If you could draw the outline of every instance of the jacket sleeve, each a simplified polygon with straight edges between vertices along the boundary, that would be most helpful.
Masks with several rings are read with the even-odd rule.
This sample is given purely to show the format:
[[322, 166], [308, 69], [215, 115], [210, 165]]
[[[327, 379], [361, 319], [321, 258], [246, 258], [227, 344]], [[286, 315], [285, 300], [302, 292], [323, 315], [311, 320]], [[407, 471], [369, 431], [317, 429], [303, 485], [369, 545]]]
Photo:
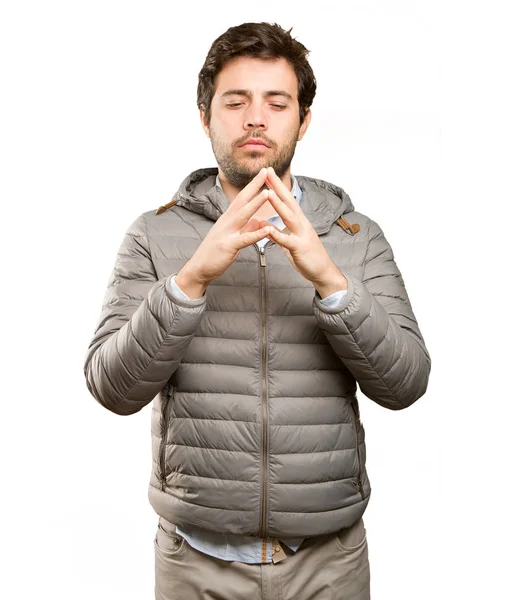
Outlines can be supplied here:
[[369, 239], [362, 281], [347, 273], [343, 273], [348, 281], [348, 293], [338, 306], [331, 308], [324, 305], [317, 291], [314, 298], [314, 314], [332, 348], [357, 381], [364, 395], [387, 409], [398, 410], [408, 407], [424, 394], [427, 388], [431, 365], [431, 360], [409, 300], [401, 273], [395, 262], [393, 252], [380, 227], [376, 222], [370, 220], [368, 233]]
[[158, 280], [151, 257], [144, 215], [140, 216], [128, 229], [118, 251], [114, 267], [109, 279], [99, 320], [84, 363], [84, 372], [88, 389], [99, 403], [116, 414], [127, 415], [135, 413], [148, 404], [163, 387], [179, 365], [205, 311], [206, 297], [185, 301], [172, 295], [169, 283], [170, 276]]

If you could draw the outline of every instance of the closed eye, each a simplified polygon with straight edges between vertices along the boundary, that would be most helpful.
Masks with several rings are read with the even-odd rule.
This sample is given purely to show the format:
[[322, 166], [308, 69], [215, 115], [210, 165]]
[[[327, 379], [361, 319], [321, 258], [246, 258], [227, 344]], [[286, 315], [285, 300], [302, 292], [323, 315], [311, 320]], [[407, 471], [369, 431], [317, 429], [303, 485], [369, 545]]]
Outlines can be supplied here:
[[[230, 108], [235, 108], [240, 106], [244, 103], [228, 103], [230, 104], [225, 105]], [[278, 109], [276, 110], [281, 110], [286, 108], [286, 106], [284, 105], [275, 104], [271, 104], [272, 107]]]

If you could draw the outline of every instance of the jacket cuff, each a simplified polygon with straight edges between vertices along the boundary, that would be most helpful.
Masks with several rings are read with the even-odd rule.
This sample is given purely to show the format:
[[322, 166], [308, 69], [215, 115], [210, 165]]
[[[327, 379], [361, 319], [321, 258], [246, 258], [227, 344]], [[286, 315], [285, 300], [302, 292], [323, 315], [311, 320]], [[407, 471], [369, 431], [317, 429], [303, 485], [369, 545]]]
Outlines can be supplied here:
[[314, 305], [323, 312], [329, 314], [334, 314], [342, 312], [349, 306], [355, 295], [356, 288], [360, 282], [350, 275], [345, 273], [342, 273], [348, 282], [347, 292], [337, 305], [331, 306], [325, 304], [316, 290], [315, 289], [314, 301]]

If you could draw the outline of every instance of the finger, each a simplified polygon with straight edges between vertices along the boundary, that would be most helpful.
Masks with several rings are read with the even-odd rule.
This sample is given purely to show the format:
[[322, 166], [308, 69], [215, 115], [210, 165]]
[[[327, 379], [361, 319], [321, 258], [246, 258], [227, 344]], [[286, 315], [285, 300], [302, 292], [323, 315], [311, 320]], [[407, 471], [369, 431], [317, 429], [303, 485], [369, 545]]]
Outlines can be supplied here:
[[288, 224], [288, 221], [293, 218], [294, 212], [286, 204], [282, 202], [278, 195], [272, 188], [267, 191], [268, 196], [268, 200], [271, 201], [272, 205], [276, 210], [276, 211], [283, 221]]
[[258, 231], [247, 232], [240, 235], [235, 243], [235, 247], [239, 249], [243, 248], [257, 242], [266, 237], [270, 234], [273, 227], [271, 225], [260, 229], [256, 230]]
[[259, 222], [259, 227], [262, 228], [269, 225], [274, 229], [283, 233], [285, 233], [290, 236], [290, 232], [287, 226], [285, 229], [281, 229], [275, 225], [270, 221], [262, 219]]
[[277, 194], [274, 190], [268, 190], [268, 199], [278, 214], [281, 218], [285, 225], [289, 227], [290, 231], [296, 234], [300, 234], [302, 230], [302, 225], [297, 214], [295, 214], [292, 208], [283, 203]]
[[285, 247], [289, 250], [295, 250], [297, 245], [293, 236], [283, 233], [277, 228], [274, 226], [272, 226], [272, 229], [269, 235], [270, 238], [281, 246]]
[[258, 173], [236, 196], [229, 207], [231, 212], [236, 212], [242, 208], [246, 204], [257, 194], [258, 194], [265, 183], [267, 175], [267, 170], [264, 166]]
[[283, 234], [277, 238], [279, 241], [284, 243], [280, 245], [284, 245], [286, 247], [285, 239], [290, 236], [290, 232], [287, 226], [283, 231], [278, 227], [267, 220], [260, 220], [258, 225], [262, 228], [270, 225], [273, 231], [269, 235], [270, 238], [273, 239], [272, 233], [277, 232]]
[[259, 227], [262, 228], [268, 226], [276, 227], [272, 222], [266, 219], [259, 219]]
[[272, 167], [268, 167], [267, 172], [267, 180], [266, 182], [267, 186], [274, 190], [280, 199], [288, 206], [297, 212], [301, 210], [299, 204], [292, 194], [291, 192], [277, 175]]
[[246, 204], [240, 208], [238, 212], [231, 216], [232, 221], [233, 221], [237, 228], [241, 228], [257, 211], [266, 201], [268, 197], [269, 190], [262, 190], [260, 193]]

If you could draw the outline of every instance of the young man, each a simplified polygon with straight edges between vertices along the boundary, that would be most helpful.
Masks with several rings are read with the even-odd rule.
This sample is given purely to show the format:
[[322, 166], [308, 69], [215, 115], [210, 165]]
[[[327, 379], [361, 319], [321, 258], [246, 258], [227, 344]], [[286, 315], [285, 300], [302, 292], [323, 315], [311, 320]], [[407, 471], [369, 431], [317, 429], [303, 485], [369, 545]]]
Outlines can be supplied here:
[[223, 598], [233, 600], [257, 598], [369, 599], [370, 573], [363, 515], [372, 492], [366, 469], [365, 436], [356, 395], [357, 383], [366, 397], [391, 410], [404, 409], [426, 392], [431, 362], [390, 246], [377, 222], [354, 210], [350, 197], [339, 187], [325, 181], [290, 174], [295, 147], [308, 128], [316, 85], [305, 47], [277, 25], [250, 23], [231, 28], [213, 43], [199, 76], [198, 103], [203, 129], [211, 141], [218, 168], [200, 169], [187, 176], [169, 204], [141, 215], [128, 229], [117, 257], [98, 324], [86, 358], [85, 373], [89, 390], [102, 405], [121, 416], [135, 413], [152, 401], [153, 464], [148, 497], [159, 518], [155, 541], [156, 599]]

